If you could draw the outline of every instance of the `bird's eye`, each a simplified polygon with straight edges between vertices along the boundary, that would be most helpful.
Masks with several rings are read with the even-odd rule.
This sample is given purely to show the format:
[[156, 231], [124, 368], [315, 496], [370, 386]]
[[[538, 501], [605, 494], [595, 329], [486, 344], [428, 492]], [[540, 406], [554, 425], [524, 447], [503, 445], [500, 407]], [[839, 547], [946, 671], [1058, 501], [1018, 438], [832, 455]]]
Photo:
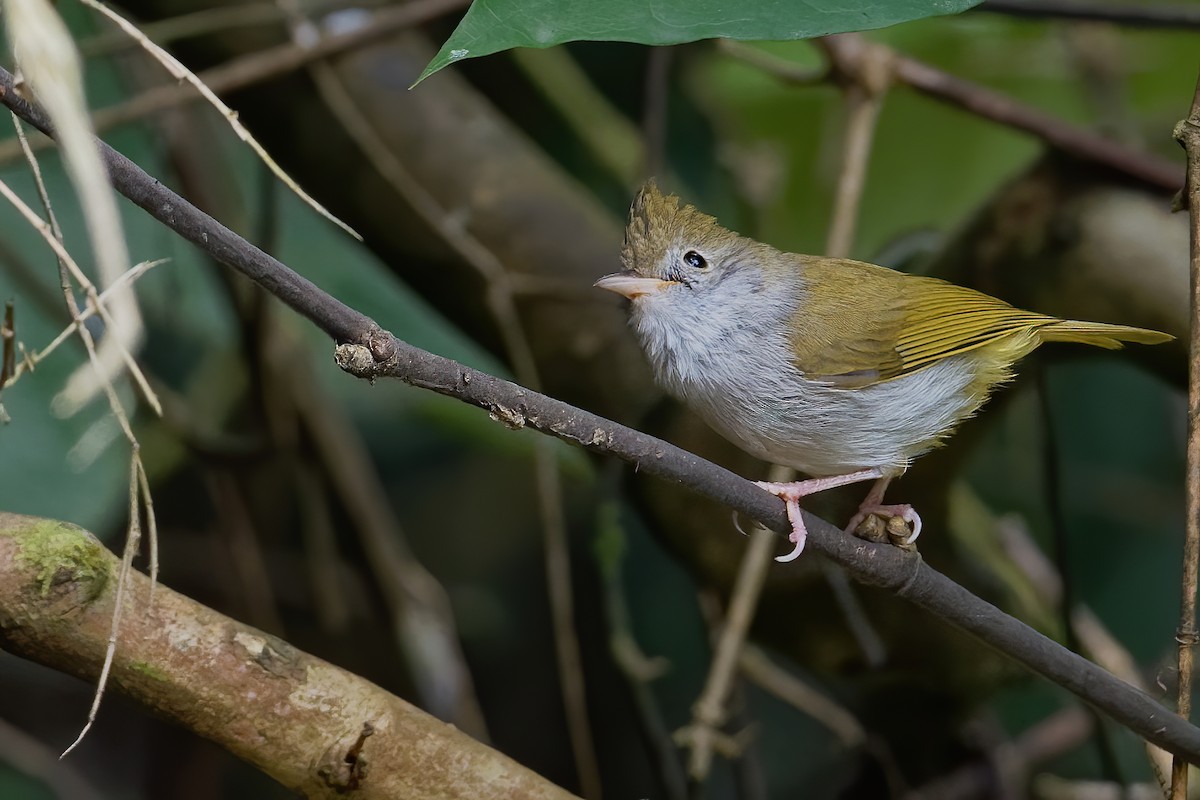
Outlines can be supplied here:
[[707, 262], [704, 257], [694, 250], [689, 250], [683, 257], [683, 261], [689, 266], [696, 269], [702, 269], [708, 266]]

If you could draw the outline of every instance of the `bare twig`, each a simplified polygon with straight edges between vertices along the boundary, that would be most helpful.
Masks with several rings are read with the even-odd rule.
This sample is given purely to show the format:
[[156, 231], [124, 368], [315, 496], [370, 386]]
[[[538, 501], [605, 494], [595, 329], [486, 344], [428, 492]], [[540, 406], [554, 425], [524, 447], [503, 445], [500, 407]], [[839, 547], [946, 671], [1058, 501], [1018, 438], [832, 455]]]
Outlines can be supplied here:
[[635, 186], [643, 166], [643, 144], [636, 126], [597, 87], [569, 50], [563, 47], [543, 48], [515, 48], [508, 54], [526, 79], [557, 110], [572, 132], [614, 179], [624, 186]]
[[341, 574], [343, 564], [337, 548], [337, 537], [332, 520], [327, 488], [315, 466], [307, 459], [303, 459], [294, 467], [295, 490], [299, 500], [301, 532], [309, 580], [313, 590], [315, 611], [318, 622], [324, 632], [332, 634], [344, 633], [351, 617], [350, 607], [343, 592]]
[[1147, 5], [1143, 3], [1120, 5], [1109, 2], [1098, 3], [1093, 0], [987, 0], [974, 10], [1021, 17], [1050, 18], [1107, 22], [1131, 27], [1175, 29], [1180, 28], [1200, 28], [1200, 9], [1178, 2], [1168, 5]]
[[[18, 118], [13, 116], [18, 136], [30, 165], [40, 197], [50, 222], [42, 220], [1, 180], [0, 192], [42, 237], [57, 256], [65, 305], [74, 322], [74, 328], [83, 344], [114, 418], [130, 445], [129, 518], [124, 552], [116, 590], [118, 597], [123, 596], [142, 535], [142, 510], [151, 517], [148, 528], [156, 538], [157, 528], [152, 518], [153, 506], [140, 455], [140, 446], [113, 384], [111, 374], [103, 364], [93, 336], [84, 324], [71, 282], [73, 276], [86, 291], [91, 307], [107, 321], [111, 321], [100, 295], [65, 248], [36, 159], [28, 148]], [[109, 642], [92, 704], [85, 723], [77, 737], [60, 757], [65, 757], [79, 744], [89, 731], [97, 715], [115, 653], [122, 604], [114, 606]], [[161, 413], [158, 401], [135, 362], [118, 341], [115, 345], [155, 410]], [[155, 542], [150, 581], [150, 595], [157, 580], [157, 551]], [[132, 292], [129, 281], [121, 282], [121, 274], [112, 280], [118, 291]], [[99, 145], [98, 140], [90, 140], [90, 144]], [[126, 306], [124, 313], [131, 313]]]
[[[541, 384], [536, 362], [515, 305], [515, 295], [508, 280], [508, 272], [493, 254], [423, 186], [419, 184], [379, 136], [329, 64], [323, 60], [312, 63], [309, 68], [324, 101], [380, 173], [428, 224], [487, 282], [487, 305], [502, 335], [508, 356], [519, 380], [535, 389]], [[595, 800], [601, 796], [600, 774], [587, 709], [580, 648], [574, 622], [574, 605], [565, 515], [561, 499], [561, 484], [553, 442], [542, 440], [535, 447], [534, 468], [545, 549], [545, 565], [560, 679], [569, 734], [583, 797]], [[294, 2], [288, 2], [296, 42], [319, 42], [319, 31], [299, 14]]]
[[231, 591], [244, 609], [249, 623], [275, 636], [287, 637], [275, 597], [262, 548], [250, 510], [236, 480], [227, 473], [214, 471], [207, 474], [207, 489], [216, 512], [216, 523], [219, 528], [214, 538], [222, 541], [227, 550], [229, 561], [228, 581]]
[[[5, 389], [14, 384], [27, 372], [32, 372], [40, 363], [51, 355], [76, 332], [77, 326], [98, 313], [96, 304], [90, 304], [81, 310], [68, 326], [44, 347], [39, 350], [25, 353], [15, 369], [9, 371], [8, 379], [0, 382], [0, 390]], [[164, 263], [164, 259], [139, 263], [128, 270], [106, 290], [97, 296], [101, 303], [109, 297], [111, 291], [118, 290], [126, 283], [135, 281], [151, 269]], [[66, 287], [67, 292], [71, 290], [69, 282]]]
[[[133, 559], [141, 539], [141, 517], [138, 505], [137, 489], [139, 482], [140, 461], [137, 442], [133, 441], [133, 454], [130, 460], [130, 482], [129, 523], [124, 550], [120, 559], [107, 639], [105, 644], [103, 660], [96, 681], [96, 688], [86, 721], [76, 738], [60, 755], [60, 759], [66, 757], [82, 742], [94, 723], [107, 686], [107, 682], [115, 657], [123, 613], [126, 607], [126, 596], [129, 590]], [[147, 582], [147, 598], [151, 590]], [[111, 392], [111, 385], [106, 383], [106, 388]]]
[[[931, 98], [997, 123], [1032, 134], [1052, 146], [1077, 158], [1094, 162], [1132, 177], [1150, 186], [1173, 191], [1181, 186], [1181, 173], [1178, 167], [1163, 159], [1138, 151], [1020, 102], [999, 92], [939, 70], [913, 58], [891, 51], [892, 79]], [[782, 80], [808, 86], [813, 82], [813, 73], [797, 70], [794, 65], [781, 68], [771, 59], [755, 58], [752, 63]], [[826, 47], [846, 47], [848, 43], [861, 40], [861, 46], [889, 50], [888, 46], [863, 40], [859, 34], [843, 34], [825, 39]], [[742, 49], [724, 48], [733, 56], [746, 60]]]
[[[0, 323], [0, 395], [5, 389], [16, 372], [15, 303], [10, 299], [5, 302], [5, 310], [3, 319]], [[7, 423], [9, 418], [0, 401], [0, 424]]]
[[[847, 132], [826, 247], [827, 256], [839, 257], [849, 256], [878, 115], [889, 83], [890, 58], [882, 51], [863, 48], [857, 38], [828, 45], [833, 72], [845, 88], [844, 98], [847, 120]], [[751, 534], [752, 540], [744, 555], [731, 595], [729, 612], [717, 640], [716, 650], [703, 691], [693, 707], [693, 717], [683, 737], [690, 749], [688, 770], [691, 781], [702, 782], [707, 778], [713, 749], [722, 741], [718, 728], [726, 721], [725, 705], [733, 688], [734, 664], [739, 660], [753, 612], [757, 606], [774, 547], [758, 541], [765, 531], [757, 527]], [[777, 483], [795, 479], [795, 470], [775, 465], [767, 480]], [[826, 42], [840, 38], [827, 36]]]
[[632, 620], [623, 582], [623, 566], [626, 555], [627, 535], [620, 522], [617, 504], [610, 500], [600, 507], [595, 561], [601, 576], [609, 634], [609, 648], [615, 665], [627, 681], [640, 725], [647, 744], [664, 797], [670, 800], [686, 800], [688, 795], [686, 778], [668, 727], [649, 684], [669, 672], [670, 662], [661, 657], [648, 657], [641, 649], [634, 634]]
[[1130, 176], [1150, 186], [1166, 190], [1176, 190], [1181, 186], [1182, 176], [1179, 167], [1168, 161], [1133, 149], [1020, 102], [1001, 93], [960, 78], [908, 57], [901, 56], [896, 59], [895, 76], [896, 80], [931, 98], [992, 121], [1036, 136], [1046, 143], [1071, 156], [1096, 163]]
[[461, 646], [450, 603], [444, 587], [411, 552], [404, 531], [389, 502], [386, 491], [362, 441], [345, 414], [330, 411], [330, 403], [311, 387], [317, 382], [307, 370], [291, 368], [287, 371], [292, 383], [297, 414], [336, 497], [347, 512], [367, 557], [367, 562], [388, 605], [394, 628], [424, 706], [479, 740], [487, 740], [487, 730]]
[[[1200, 640], [1196, 627], [1197, 572], [1200, 565], [1200, 75], [1197, 82], [1189, 116], [1175, 127], [1174, 136], [1185, 149], [1188, 163], [1184, 199], [1191, 216], [1191, 320], [1186, 487], [1186, 523], [1182, 575], [1180, 622], [1176, 634], [1178, 645], [1178, 693], [1177, 712], [1185, 719], [1190, 718], [1194, 648]], [[1185, 759], [1175, 757], [1172, 766], [1171, 800], [1185, 800], [1187, 793], [1188, 769]]]
[[361, 240], [361, 236], [345, 223], [333, 215], [296, 183], [275, 161], [266, 150], [238, 119], [238, 115], [221, 100], [215, 92], [173, 56], [149, 39], [134, 25], [98, 0], [78, 0], [83, 4], [95, 10], [117, 26], [140, 45], [148, 54], [162, 65], [176, 80], [188, 83], [214, 108], [218, 111], [233, 131], [254, 153], [279, 181], [286, 186], [309, 207], [356, 239]]
[[995, 791], [997, 766], [1007, 773], [999, 779], [1005, 786], [1023, 786], [1036, 766], [1070, 752], [1091, 735], [1095, 724], [1095, 718], [1079, 705], [1073, 705], [1055, 713], [1022, 732], [1010, 743], [1004, 744], [989, 763], [978, 761], [967, 764], [907, 794], [903, 800], [940, 800], [944, 798], [968, 798], [988, 796]]
[[[322, 38], [311, 47], [289, 43], [234, 59], [220, 66], [198, 73], [196, 77], [218, 95], [274, 78], [303, 68], [311, 62], [371, 44], [404, 29], [417, 25], [467, 5], [470, 0], [416, 0], [410, 3], [384, 9], [373, 15], [366, 25], [346, 32]], [[149, 90], [126, 101], [93, 113], [93, 127], [98, 133], [183, 104], [197, 102], [203, 99], [192, 85], [172, 82]], [[19, 150], [14, 142], [0, 142], [0, 164], [19, 156]]]
[[650, 47], [645, 70], [642, 115], [642, 132], [644, 161], [642, 168], [645, 176], [659, 175], [669, 166], [666, 154], [669, 81], [674, 52], [673, 47]]
[[774, 662], [762, 649], [748, 643], [740, 655], [739, 666], [744, 675], [761, 688], [824, 726], [837, 737], [843, 746], [849, 749], [863, 746], [867, 740], [866, 731], [853, 714], [821, 692], [807, 684]]
[[[162, 19], [138, 24], [140, 30], [155, 43], [165, 46], [174, 42], [244, 28], [279, 24], [285, 17], [284, 12], [271, 2], [248, 2], [237, 5], [207, 8]], [[139, 47], [129, 36], [110, 30], [79, 42], [80, 53], [86, 57], [104, 56]], [[386, 0], [372, 0], [368, 3], [357, 0], [311, 0], [305, 5], [310, 14], [325, 13], [348, 7], [360, 8], [377, 4]]]
[[[63, 238], [42, 174], [40, 166], [28, 141], [18, 116], [12, 115], [18, 143], [32, 174], [38, 195], [46, 216], [45, 221], [34, 222], [35, 217], [31, 213], [21, 212], [54, 250], [51, 240], [61, 243]], [[61, 287], [69, 312], [79, 328], [79, 313], [71, 280], [73, 276], [87, 296], [90, 304], [108, 327], [118, 323], [94, 285], [71, 258], [56, 250]], [[144, 398], [156, 415], [161, 415], [161, 405], [133, 356], [120, 341], [114, 341], [113, 346]], [[57, 406], [66, 396], [68, 405], [67, 414], [74, 413], [79, 403], [86, 399], [85, 395], [67, 388], [54, 399]], [[121, 294], [127, 291], [132, 298], [132, 289], [121, 279], [131, 271], [127, 270], [110, 278], [106, 293]], [[111, 376], [108, 369], [97, 368], [97, 376]], [[127, 303], [121, 313], [130, 313]], [[98, 363], [103, 364], [103, 359], [98, 359]], [[70, 383], [75, 383], [74, 375]]]
[[707, 779], [714, 750], [729, 756], [737, 755], [737, 745], [719, 730], [727, 720], [726, 703], [732, 688], [742, 647], [756, 608], [771, 560], [777, 547], [775, 537], [765, 528], [757, 526], [749, 534], [750, 542], [741, 561], [724, 622], [716, 639], [715, 652], [702, 692], [692, 707], [692, 720], [688, 726], [676, 733], [675, 739], [689, 748], [688, 778], [698, 784]]
[[[731, 472], [661, 440], [537, 392], [417, 348], [392, 336], [368, 317], [346, 306], [193, 206], [111, 148], [100, 147], [115, 187], [169, 228], [274, 294], [341, 344], [334, 350], [337, 363], [351, 374], [369, 380], [392, 377], [487, 410], [512, 425], [520, 425], [638, 466], [641, 472], [680, 484], [784, 534], [791, 531], [783, 502]], [[917, 554], [847, 536], [822, 519], [806, 513], [809, 547], [848, 569], [857, 580], [891, 591], [1089, 702], [1143, 738], [1200, 763], [1200, 730], [1167, 711], [1156, 701], [984, 601], [922, 562]], [[41, 110], [14, 94], [12, 74], [0, 68], [0, 102], [43, 130], [51, 130]]]
[[717, 41], [718, 49], [734, 58], [786, 82], [795, 85], [819, 85], [829, 80], [829, 70], [827, 66], [815, 68], [804, 67], [788, 59], [736, 40], [722, 39]]
[[844, 258], [850, 255], [875, 132], [880, 110], [892, 78], [894, 54], [887, 50], [870, 46], [862, 37], [855, 35], [828, 36], [820, 40], [829, 57], [832, 78], [843, 86], [846, 118], [846, 134], [841, 166], [826, 243], [825, 254], [832, 258]]
[[[52, 4], [3, 1], [6, 33], [16, 62], [60, 132], [59, 141], [68, 177], [79, 199], [100, 285], [111, 285], [129, 266], [129, 256], [115, 195], [107, 180], [86, 107], [81, 60], [68, 28]], [[129, 354], [141, 341], [144, 331], [133, 288], [127, 287], [112, 297], [113, 315], [101, 310], [107, 326], [106, 334], [98, 343], [96, 357], [77, 368], [54, 400], [56, 412], [66, 417], [77, 413], [120, 373], [122, 360], [157, 413], [157, 403]], [[32, 157], [27, 157], [36, 175], [38, 168]], [[86, 289], [90, 284], [84, 279], [81, 283]], [[88, 294], [94, 299], [94, 288]]]

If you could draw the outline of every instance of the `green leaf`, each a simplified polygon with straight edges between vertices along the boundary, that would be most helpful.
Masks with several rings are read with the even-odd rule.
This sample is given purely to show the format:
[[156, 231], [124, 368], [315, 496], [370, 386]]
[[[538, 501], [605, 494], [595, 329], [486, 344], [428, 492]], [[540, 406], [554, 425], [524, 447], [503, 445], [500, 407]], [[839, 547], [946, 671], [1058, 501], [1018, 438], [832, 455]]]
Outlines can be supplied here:
[[645, 0], [474, 0], [461, 22], [418, 79], [417, 83], [450, 63], [467, 58], [487, 55], [515, 47], [544, 48], [575, 40], [622, 41], [653, 45], [676, 44], [710, 38], [725, 38], [743, 40], [793, 40], [843, 32], [873, 29], [931, 16], [958, 13], [978, 4], [982, 0], [809, 0], [800, 3], [787, 0]]

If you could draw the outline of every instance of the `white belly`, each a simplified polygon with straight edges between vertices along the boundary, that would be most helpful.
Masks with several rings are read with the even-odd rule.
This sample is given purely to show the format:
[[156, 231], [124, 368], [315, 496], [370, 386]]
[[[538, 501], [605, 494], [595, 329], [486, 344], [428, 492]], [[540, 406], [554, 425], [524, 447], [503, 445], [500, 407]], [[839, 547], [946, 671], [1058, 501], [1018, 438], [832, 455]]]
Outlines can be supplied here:
[[902, 378], [862, 388], [838, 388], [805, 379], [792, 370], [778, 377], [766, 392], [747, 392], [744, 387], [731, 386], [727, 393], [710, 394], [682, 391], [679, 396], [714, 428], [754, 456], [816, 476], [840, 474], [871, 467], [900, 472], [915, 458], [932, 448], [960, 420], [974, 411], [984, 398], [971, 398], [967, 391], [974, 372], [965, 356], [958, 356]]
[[639, 314], [635, 308], [634, 325], [661, 385], [703, 417], [717, 431], [754, 456], [816, 476], [835, 475], [872, 467], [902, 472], [913, 459], [935, 446], [938, 440], [983, 403], [985, 394], [971, 395], [970, 388], [975, 372], [972, 354], [951, 357], [918, 372], [896, 379], [860, 388], [840, 388], [806, 378], [791, 364], [787, 342], [771, 335], [780, 327], [768, 319], [742, 320], [737, 327], [717, 330], [696, 319], [681, 325], [678, 317], [667, 321], [657, 315]]

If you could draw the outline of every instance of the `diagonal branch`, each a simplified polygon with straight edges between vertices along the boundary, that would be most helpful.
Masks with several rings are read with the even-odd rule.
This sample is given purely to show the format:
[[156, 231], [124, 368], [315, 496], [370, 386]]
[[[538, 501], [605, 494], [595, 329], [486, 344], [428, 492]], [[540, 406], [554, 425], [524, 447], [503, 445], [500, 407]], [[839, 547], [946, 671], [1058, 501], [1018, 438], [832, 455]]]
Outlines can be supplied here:
[[1147, 4], [1142, 0], [1123, 5], [1110, 2], [1096, 2], [1092, 0], [987, 0], [975, 10], [1028, 18], [1105, 22], [1132, 27], [1173, 29], [1200, 28], [1200, 8], [1178, 2], [1160, 5]]
[[827, 75], [815, 73], [784, 60], [766, 56], [743, 44], [723, 42], [722, 51], [740, 60], [745, 61], [785, 82], [809, 87], [824, 76], [840, 81], [865, 58], [889, 63], [890, 79], [930, 98], [996, 123], [1036, 136], [1047, 144], [1077, 158], [1104, 166], [1156, 188], [1173, 191], [1181, 186], [1183, 172], [1169, 161], [1137, 150], [1022, 102], [1006, 94], [941, 70], [856, 33], [824, 37], [821, 42], [829, 56], [830, 68]]
[[[736, 474], [668, 443], [528, 389], [420, 349], [395, 338], [368, 317], [343, 304], [200, 211], [111, 148], [101, 147], [116, 189], [211, 256], [251, 278], [341, 343], [335, 352], [339, 366], [354, 375], [371, 380], [390, 377], [455, 398], [490, 412], [496, 419], [514, 427], [528, 427], [596, 452], [615, 456], [654, 476], [686, 486], [783, 534], [790, 531], [782, 502]], [[1150, 697], [987, 603], [924, 563], [919, 555], [849, 537], [822, 519], [806, 514], [810, 546], [842, 566], [859, 581], [886, 589], [922, 608], [1078, 696], [1153, 743], [1200, 765], [1200, 730], [1176, 716]], [[32, 124], [52, 134], [41, 111], [15, 94], [12, 74], [0, 68], [0, 101]]]

